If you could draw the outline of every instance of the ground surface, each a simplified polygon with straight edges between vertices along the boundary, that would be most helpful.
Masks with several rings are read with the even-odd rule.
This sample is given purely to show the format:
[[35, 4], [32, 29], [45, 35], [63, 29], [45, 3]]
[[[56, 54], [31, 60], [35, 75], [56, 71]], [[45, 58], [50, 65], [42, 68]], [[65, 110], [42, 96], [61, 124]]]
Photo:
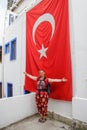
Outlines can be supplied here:
[[1, 130], [68, 130], [69, 126], [63, 123], [57, 121], [53, 119], [48, 118], [46, 122], [44, 123], [42, 123], [38, 122], [39, 117], [40, 116], [36, 115], [25, 119], [21, 121], [11, 125]]

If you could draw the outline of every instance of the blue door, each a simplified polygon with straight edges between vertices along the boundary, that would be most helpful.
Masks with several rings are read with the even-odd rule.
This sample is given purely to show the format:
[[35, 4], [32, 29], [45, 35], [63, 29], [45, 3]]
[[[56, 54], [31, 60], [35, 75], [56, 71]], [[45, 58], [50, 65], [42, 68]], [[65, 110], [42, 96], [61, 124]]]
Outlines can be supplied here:
[[12, 97], [13, 95], [13, 85], [11, 83], [7, 83], [7, 97]]
[[0, 98], [2, 98], [2, 83], [0, 81]]

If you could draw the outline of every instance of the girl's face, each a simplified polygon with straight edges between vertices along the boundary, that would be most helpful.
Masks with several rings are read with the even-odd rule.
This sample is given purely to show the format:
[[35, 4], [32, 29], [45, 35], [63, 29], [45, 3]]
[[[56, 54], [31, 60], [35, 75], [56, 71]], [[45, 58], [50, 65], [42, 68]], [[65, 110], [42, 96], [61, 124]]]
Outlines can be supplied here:
[[40, 70], [39, 73], [40, 77], [44, 77], [45, 76], [45, 72], [42, 70]]

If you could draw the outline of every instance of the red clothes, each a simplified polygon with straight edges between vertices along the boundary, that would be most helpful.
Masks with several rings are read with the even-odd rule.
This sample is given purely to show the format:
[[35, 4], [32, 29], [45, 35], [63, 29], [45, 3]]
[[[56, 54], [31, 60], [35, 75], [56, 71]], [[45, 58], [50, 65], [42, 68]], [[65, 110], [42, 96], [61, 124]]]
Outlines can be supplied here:
[[48, 94], [47, 89], [48, 79], [46, 78], [42, 79], [44, 80], [40, 79], [40, 76], [37, 80], [37, 85], [36, 98], [36, 103], [38, 111], [40, 114], [40, 115], [45, 116], [47, 115], [48, 99]]
[[47, 92], [38, 92], [37, 90], [36, 95], [36, 103], [38, 110], [38, 111], [42, 116], [46, 116], [47, 114], [48, 101], [48, 97], [49, 97]]

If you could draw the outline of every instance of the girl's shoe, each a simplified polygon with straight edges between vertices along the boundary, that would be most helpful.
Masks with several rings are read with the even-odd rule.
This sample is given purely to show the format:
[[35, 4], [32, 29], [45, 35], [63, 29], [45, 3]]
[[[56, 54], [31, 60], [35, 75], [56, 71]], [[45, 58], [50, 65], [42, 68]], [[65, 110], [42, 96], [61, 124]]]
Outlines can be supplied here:
[[47, 121], [47, 118], [41, 118], [40, 117], [39, 122], [43, 123]]

